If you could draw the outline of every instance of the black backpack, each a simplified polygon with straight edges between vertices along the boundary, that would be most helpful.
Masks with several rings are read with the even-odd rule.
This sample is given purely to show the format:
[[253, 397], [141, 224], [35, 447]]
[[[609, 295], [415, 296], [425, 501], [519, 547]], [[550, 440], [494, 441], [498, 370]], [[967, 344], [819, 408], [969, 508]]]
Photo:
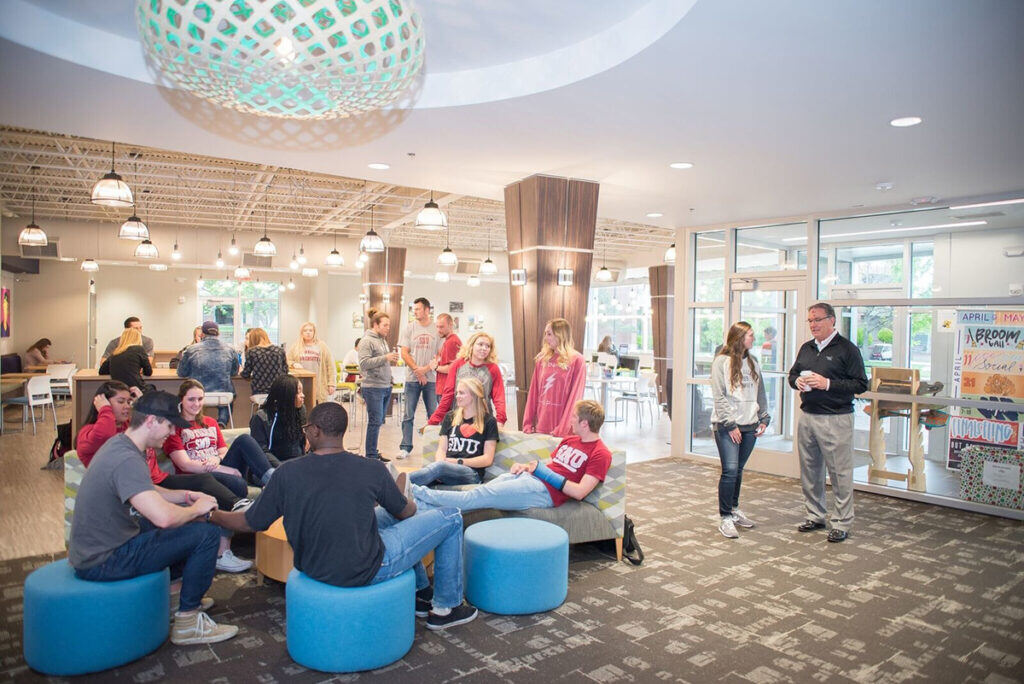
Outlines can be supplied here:
[[71, 421], [57, 425], [57, 435], [49, 451], [49, 455], [48, 462], [40, 469], [47, 469], [51, 470], [60, 469], [62, 470], [64, 466], [63, 456], [67, 451], [71, 450], [72, 439], [71, 432]]
[[631, 563], [638, 566], [643, 562], [645, 556], [636, 536], [634, 523], [628, 516], [624, 516], [623, 551], [623, 557]]

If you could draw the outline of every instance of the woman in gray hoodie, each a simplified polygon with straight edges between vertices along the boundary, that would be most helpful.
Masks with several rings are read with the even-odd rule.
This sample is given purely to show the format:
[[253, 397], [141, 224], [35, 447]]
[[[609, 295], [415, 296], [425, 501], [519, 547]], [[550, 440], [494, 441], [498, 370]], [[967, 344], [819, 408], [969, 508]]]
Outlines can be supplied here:
[[391, 323], [388, 314], [372, 308], [366, 313], [371, 328], [361, 339], [358, 346], [359, 364], [361, 375], [361, 395], [365, 402], [367, 413], [367, 423], [365, 447], [365, 457], [383, 460], [378, 449], [378, 437], [392, 393], [392, 377], [391, 364], [398, 362], [398, 352], [391, 350], [387, 341]]
[[711, 420], [715, 440], [722, 466], [718, 490], [720, 521], [719, 530], [726, 538], [738, 538], [736, 526], [752, 528], [755, 524], [739, 510], [739, 495], [743, 469], [754, 447], [757, 437], [763, 434], [770, 421], [763, 378], [757, 360], [749, 353], [754, 341], [754, 332], [747, 322], [741, 321], [734, 324], [728, 332], [725, 343], [714, 358], [711, 369], [711, 384], [714, 403]]

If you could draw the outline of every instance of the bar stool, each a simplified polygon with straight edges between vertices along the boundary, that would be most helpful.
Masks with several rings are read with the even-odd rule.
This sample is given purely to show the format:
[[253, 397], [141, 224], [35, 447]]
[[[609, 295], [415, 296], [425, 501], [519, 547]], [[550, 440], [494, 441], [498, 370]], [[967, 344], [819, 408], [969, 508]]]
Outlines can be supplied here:
[[268, 396], [265, 392], [260, 394], [256, 394], [250, 395], [250, 400], [251, 404], [250, 409], [250, 419], [262, 406], [265, 402]]
[[221, 407], [226, 406], [228, 410], [230, 427], [234, 429], [233, 421], [233, 417], [231, 409], [231, 404], [234, 398], [233, 392], [207, 392], [204, 397], [204, 407]]

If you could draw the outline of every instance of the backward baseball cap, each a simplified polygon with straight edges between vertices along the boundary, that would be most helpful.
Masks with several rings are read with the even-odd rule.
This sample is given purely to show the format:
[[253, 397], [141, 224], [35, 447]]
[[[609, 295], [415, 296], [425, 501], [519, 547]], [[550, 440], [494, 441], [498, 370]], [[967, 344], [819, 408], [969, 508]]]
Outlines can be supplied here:
[[188, 422], [182, 418], [179, 411], [177, 398], [168, 392], [156, 390], [145, 393], [133, 405], [133, 412], [164, 418], [177, 427], [184, 428], [188, 427]]

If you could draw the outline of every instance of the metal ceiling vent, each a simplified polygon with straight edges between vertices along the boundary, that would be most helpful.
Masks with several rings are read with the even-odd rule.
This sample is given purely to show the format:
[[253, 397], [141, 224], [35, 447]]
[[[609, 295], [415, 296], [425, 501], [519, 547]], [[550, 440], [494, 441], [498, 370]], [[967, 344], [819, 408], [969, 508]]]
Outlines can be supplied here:
[[19, 245], [20, 256], [25, 258], [42, 259], [60, 259], [60, 238], [50, 237], [46, 246], [29, 246]]
[[261, 256], [251, 253], [243, 253], [242, 265], [249, 268], [256, 268], [267, 269], [272, 268], [272, 263], [273, 257], [267, 256]]
[[478, 274], [482, 260], [476, 259], [470, 259], [460, 258], [457, 264], [455, 273], [460, 274], [473, 275]]

